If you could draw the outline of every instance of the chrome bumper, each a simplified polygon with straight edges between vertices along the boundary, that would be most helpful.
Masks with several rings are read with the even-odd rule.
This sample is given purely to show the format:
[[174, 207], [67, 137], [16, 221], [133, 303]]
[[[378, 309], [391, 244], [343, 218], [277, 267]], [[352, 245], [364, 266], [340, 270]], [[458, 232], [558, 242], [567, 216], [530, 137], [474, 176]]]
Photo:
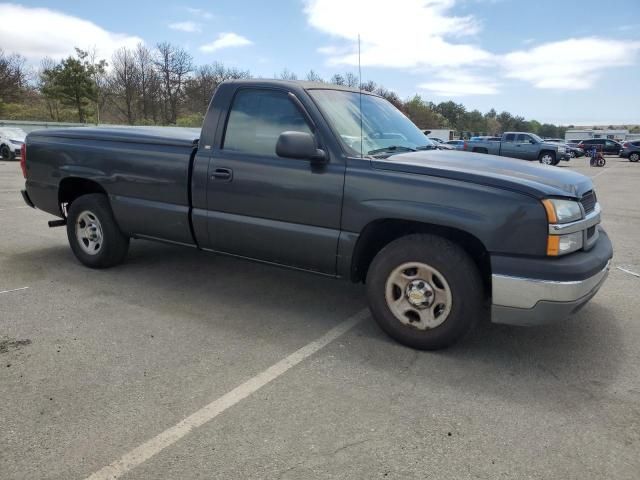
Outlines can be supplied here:
[[610, 266], [610, 260], [601, 271], [591, 277], [578, 281], [553, 281], [492, 274], [492, 322], [516, 325], [537, 325], [563, 319], [580, 309], [585, 304], [595, 295], [608, 276]]

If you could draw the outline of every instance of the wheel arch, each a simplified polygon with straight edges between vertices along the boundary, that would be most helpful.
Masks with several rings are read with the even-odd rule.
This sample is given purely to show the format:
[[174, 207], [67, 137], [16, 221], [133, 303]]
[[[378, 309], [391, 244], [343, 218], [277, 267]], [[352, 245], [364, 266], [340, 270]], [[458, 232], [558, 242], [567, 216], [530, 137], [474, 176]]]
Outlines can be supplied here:
[[96, 181], [80, 177], [66, 177], [60, 181], [58, 189], [58, 203], [62, 212], [65, 217], [69, 206], [74, 201], [81, 196], [88, 194], [103, 194], [108, 196], [107, 192], [101, 184]]
[[491, 282], [491, 274], [490, 257], [487, 249], [481, 240], [474, 235], [458, 228], [417, 221], [389, 218], [375, 220], [366, 225], [361, 232], [355, 245], [351, 263], [350, 275], [353, 282], [364, 282], [370, 265], [376, 255], [387, 245], [398, 238], [417, 233], [438, 235], [457, 244], [467, 252], [477, 266], [482, 278], [486, 294], [490, 296]]

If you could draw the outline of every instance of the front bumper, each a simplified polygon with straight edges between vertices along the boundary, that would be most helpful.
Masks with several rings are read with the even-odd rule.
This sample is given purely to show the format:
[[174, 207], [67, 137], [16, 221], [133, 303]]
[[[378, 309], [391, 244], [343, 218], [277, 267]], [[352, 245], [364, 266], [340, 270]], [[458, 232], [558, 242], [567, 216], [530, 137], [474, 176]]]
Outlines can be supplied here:
[[[537, 261], [537, 267], [531, 264], [532, 260], [527, 260], [524, 270], [532, 276], [517, 276], [513, 271], [508, 274], [496, 273], [492, 274], [492, 322], [513, 325], [530, 326], [543, 324], [561, 320], [576, 312], [588, 302], [598, 291], [608, 276], [613, 251], [610, 240], [602, 229], [598, 243], [589, 251], [576, 253], [568, 256], [559, 266], [557, 260], [543, 259]], [[576, 278], [571, 278], [572, 271]]]

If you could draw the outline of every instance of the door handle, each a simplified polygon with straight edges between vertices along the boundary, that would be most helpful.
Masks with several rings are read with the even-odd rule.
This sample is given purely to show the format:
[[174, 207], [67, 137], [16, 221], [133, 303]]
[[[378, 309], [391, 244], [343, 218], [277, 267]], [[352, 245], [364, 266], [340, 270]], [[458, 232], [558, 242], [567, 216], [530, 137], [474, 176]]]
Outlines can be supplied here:
[[233, 176], [232, 174], [232, 170], [228, 168], [216, 168], [211, 176], [212, 181], [213, 180], [224, 180], [231, 181]]

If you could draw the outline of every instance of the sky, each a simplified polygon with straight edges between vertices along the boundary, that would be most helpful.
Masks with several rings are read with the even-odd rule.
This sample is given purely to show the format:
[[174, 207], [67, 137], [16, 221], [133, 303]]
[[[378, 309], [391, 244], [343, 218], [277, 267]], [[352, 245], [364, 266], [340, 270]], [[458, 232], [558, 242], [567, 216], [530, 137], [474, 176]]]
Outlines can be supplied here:
[[326, 79], [336, 72], [358, 72], [358, 34], [360, 38], [362, 75], [364, 81], [371, 79], [405, 98], [417, 94], [432, 102], [452, 100], [486, 113], [491, 107], [545, 122], [568, 125], [609, 124], [640, 124], [640, 0], [245, 0], [221, 1], [129, 0], [85, 1], [67, 0], [0, 2], [0, 49], [21, 54], [35, 67], [45, 57], [60, 59], [72, 53], [75, 46], [85, 49], [94, 48], [107, 60], [121, 46], [132, 47], [141, 42], [151, 46], [165, 40], [188, 49], [197, 64], [216, 62], [248, 70], [255, 76], [274, 77], [285, 68], [303, 78], [311, 68]]

